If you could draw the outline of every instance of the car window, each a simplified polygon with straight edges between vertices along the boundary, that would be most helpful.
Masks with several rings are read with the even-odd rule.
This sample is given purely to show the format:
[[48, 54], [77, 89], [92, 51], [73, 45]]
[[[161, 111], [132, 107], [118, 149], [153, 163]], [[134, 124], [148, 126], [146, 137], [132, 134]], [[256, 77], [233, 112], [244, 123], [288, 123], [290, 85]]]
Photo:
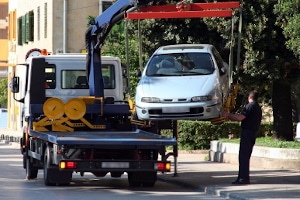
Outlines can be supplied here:
[[223, 60], [218, 51], [217, 51], [214, 47], [212, 51], [217, 63], [219, 69], [223, 68]]
[[210, 74], [214, 72], [214, 63], [210, 54], [208, 53], [198, 53], [192, 52], [194, 53], [176, 53], [170, 54], [154, 55], [150, 60], [147, 66], [146, 73], [147, 76], [165, 76], [198, 75], [206, 75]]

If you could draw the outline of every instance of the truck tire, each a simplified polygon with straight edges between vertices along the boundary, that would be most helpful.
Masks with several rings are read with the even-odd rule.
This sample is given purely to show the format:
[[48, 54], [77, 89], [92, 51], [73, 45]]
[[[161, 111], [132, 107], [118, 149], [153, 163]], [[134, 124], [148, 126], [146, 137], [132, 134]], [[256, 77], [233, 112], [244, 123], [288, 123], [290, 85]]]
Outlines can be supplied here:
[[122, 176], [123, 172], [110, 172], [111, 177], [114, 178], [120, 178]]
[[139, 187], [141, 186], [141, 182], [137, 180], [136, 180], [135, 176], [136, 178], [135, 172], [128, 172], [128, 182], [130, 187]]
[[[34, 167], [29, 156], [25, 154], [26, 158], [26, 179], [28, 180], [37, 178], [38, 172], [38, 168]], [[23, 159], [24, 161], [24, 158]]]
[[48, 146], [45, 151], [44, 160], [44, 165], [43, 170], [44, 168], [44, 184], [47, 186], [52, 186], [56, 184], [52, 182], [51, 182], [50, 178], [50, 174], [51, 158], [51, 150]]
[[69, 185], [72, 178], [72, 171], [60, 171], [58, 167], [58, 166], [52, 164], [52, 152], [51, 154], [52, 148], [48, 146], [45, 151], [44, 160], [44, 183], [46, 186], [65, 185], [63, 186]]
[[152, 187], [154, 186], [157, 179], [157, 172], [147, 171], [143, 172], [128, 172], [128, 182], [130, 187], [142, 187], [140, 186], [147, 187]]

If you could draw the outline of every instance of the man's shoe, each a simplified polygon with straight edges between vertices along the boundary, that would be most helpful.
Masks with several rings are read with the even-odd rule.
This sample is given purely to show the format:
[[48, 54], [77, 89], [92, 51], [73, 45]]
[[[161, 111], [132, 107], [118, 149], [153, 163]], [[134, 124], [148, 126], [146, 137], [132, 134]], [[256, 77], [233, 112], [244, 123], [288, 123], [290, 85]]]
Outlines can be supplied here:
[[250, 181], [249, 180], [241, 179], [237, 179], [236, 181], [232, 182], [232, 184], [239, 185], [246, 184], [250, 184]]

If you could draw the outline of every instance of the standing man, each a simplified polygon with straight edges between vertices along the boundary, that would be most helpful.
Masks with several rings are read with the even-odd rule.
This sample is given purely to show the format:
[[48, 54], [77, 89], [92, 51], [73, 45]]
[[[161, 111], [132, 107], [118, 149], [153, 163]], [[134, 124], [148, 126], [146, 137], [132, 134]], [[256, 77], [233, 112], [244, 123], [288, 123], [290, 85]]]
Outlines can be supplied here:
[[262, 110], [257, 101], [258, 99], [258, 94], [256, 90], [252, 90], [249, 94], [248, 99], [248, 104], [245, 106], [240, 114], [239, 113], [233, 114], [234, 113], [223, 112], [223, 116], [228, 118], [229, 120], [236, 121], [241, 121], [241, 133], [240, 138], [239, 161], [239, 170], [238, 177], [236, 181], [232, 182], [232, 184], [249, 184], [250, 182], [249, 170], [250, 166], [250, 159], [252, 152], [253, 147], [255, 143], [257, 132], [261, 123], [262, 115]]

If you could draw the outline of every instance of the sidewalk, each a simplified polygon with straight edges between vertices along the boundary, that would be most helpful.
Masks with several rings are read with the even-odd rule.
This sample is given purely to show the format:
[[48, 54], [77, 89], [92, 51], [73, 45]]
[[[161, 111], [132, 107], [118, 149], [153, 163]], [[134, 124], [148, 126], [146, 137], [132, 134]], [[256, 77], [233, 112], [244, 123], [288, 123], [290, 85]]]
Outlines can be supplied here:
[[232, 199], [240, 199], [238, 200], [247, 199], [258, 199], [262, 200], [273, 199], [279, 200], [294, 199], [300, 199], [300, 171], [296, 170], [271, 170], [260, 168], [251, 168], [250, 171], [251, 181], [250, 179], [251, 184], [247, 185], [233, 185], [230, 183], [237, 179], [238, 165], [226, 163], [221, 163], [206, 161], [209, 153], [187, 153], [179, 152], [178, 163], [178, 172], [176, 177], [174, 174], [161, 174], [158, 179], [178, 184], [203, 191], [207, 193], [225, 197]]
[[[260, 167], [250, 168], [251, 184], [247, 185], [232, 185], [231, 182], [237, 178], [238, 165], [234, 164], [222, 163], [207, 161], [208, 155], [208, 151], [198, 151], [191, 153], [183, 151], [180, 151], [178, 157], [177, 174], [174, 174], [174, 164], [172, 168], [172, 173], [164, 174], [159, 174], [158, 179], [164, 181], [174, 184], [176, 184], [195, 189], [196, 190], [205, 191], [206, 193], [225, 197], [229, 199], [250, 200], [270, 200], [272, 199], [281, 200], [294, 199], [292, 200], [300, 199], [300, 170], [281, 170], [267, 169]], [[19, 131], [14, 131], [7, 129], [0, 129], [0, 138], [2, 134], [7, 138], [17, 141], [23, 134]], [[174, 163], [173, 156], [168, 159]]]

